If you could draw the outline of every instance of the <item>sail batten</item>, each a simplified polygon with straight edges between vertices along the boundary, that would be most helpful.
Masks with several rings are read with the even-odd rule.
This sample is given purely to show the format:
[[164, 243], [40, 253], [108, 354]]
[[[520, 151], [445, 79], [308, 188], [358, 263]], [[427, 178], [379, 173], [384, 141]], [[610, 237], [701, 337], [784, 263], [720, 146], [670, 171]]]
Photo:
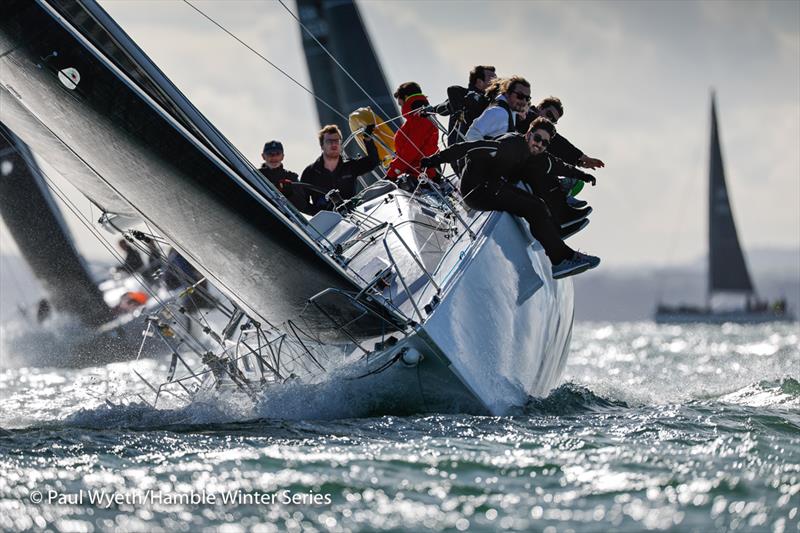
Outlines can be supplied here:
[[708, 291], [709, 297], [716, 292], [728, 292], [753, 293], [754, 289], [739, 241], [725, 179], [717, 119], [715, 98], [712, 93], [711, 118], [711, 137], [710, 141], [708, 211], [709, 221], [708, 229], [709, 249]]

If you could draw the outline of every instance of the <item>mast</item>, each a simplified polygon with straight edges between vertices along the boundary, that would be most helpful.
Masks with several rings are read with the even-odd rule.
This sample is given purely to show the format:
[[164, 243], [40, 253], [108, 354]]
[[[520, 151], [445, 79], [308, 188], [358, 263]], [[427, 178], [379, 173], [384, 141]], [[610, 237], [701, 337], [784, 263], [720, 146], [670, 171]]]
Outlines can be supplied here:
[[[345, 116], [359, 107], [369, 106], [385, 119], [397, 116], [399, 112], [357, 6], [353, 0], [296, 0], [300, 21], [308, 31], [300, 28], [306, 61], [314, 92]], [[316, 105], [320, 125], [336, 123], [344, 133], [349, 131], [349, 123], [317, 100]], [[319, 41], [348, 72], [343, 71], [313, 38]], [[349, 78], [348, 73], [362, 86], [364, 92]], [[394, 123], [389, 125], [396, 130]]]
[[739, 241], [726, 184], [717, 120], [715, 94], [712, 89], [711, 98], [711, 132], [709, 162], [709, 181], [708, 208], [709, 218], [708, 233], [709, 257], [707, 303], [709, 309], [713, 293], [721, 291], [743, 293], [750, 297], [754, 292], [753, 286]]

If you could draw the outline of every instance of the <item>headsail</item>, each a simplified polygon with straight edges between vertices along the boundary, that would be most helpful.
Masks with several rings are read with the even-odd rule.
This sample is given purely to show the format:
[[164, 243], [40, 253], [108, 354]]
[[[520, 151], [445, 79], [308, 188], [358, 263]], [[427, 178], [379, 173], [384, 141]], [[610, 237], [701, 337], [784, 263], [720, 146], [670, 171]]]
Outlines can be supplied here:
[[709, 182], [709, 275], [708, 289], [709, 296], [718, 291], [753, 293], [754, 289], [739, 241], [728, 195], [724, 172], [717, 121], [715, 97], [712, 92]]
[[113, 319], [101, 293], [91, 277], [86, 264], [75, 248], [68, 228], [30, 151], [4, 124], [0, 121], [0, 163], [2, 167], [0, 174], [0, 213], [23, 256], [36, 277], [44, 286], [54, 307], [59, 310], [76, 316], [88, 326], [97, 326]]
[[[313, 36], [301, 28], [302, 42], [310, 77], [316, 94], [325, 95], [326, 101], [346, 116], [351, 111], [363, 106], [371, 106], [375, 112], [387, 116], [397, 116], [399, 112], [357, 7], [352, 0], [297, 0], [300, 22]], [[320, 124], [337, 124], [344, 133], [350, 130], [347, 119], [340, 116], [318, 101], [317, 110]], [[335, 63], [314, 39], [315, 37], [343, 66], [347, 73]], [[358, 81], [364, 92], [348, 77], [347, 72]]]
[[85, 181], [100, 190], [111, 191], [171, 243], [216, 286], [254, 318], [277, 324], [300, 313], [311, 296], [328, 287], [356, 288], [344, 269], [317, 245], [305, 221], [288, 203], [193, 107], [110, 18], [102, 17], [100, 7], [88, 0], [76, 4], [87, 9], [63, 10], [60, 2], [6, 1], [0, 4], [0, 117], [42, 158], [69, 156], [52, 164], [59, 171], [63, 170], [83, 192]]

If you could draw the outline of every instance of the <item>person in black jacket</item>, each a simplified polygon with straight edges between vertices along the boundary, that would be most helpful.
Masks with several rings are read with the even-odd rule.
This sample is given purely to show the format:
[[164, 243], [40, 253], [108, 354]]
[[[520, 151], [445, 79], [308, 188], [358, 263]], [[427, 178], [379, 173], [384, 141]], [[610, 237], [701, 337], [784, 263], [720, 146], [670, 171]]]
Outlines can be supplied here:
[[117, 271], [132, 274], [143, 268], [144, 264], [141, 254], [124, 239], [120, 239], [117, 244], [120, 249], [124, 254], [123, 264], [119, 267], [115, 267]]
[[341, 154], [342, 134], [337, 125], [326, 125], [317, 133], [322, 153], [317, 160], [305, 168], [300, 179], [300, 183], [309, 185], [306, 189], [309, 198], [310, 206], [309, 214], [313, 214], [327, 207], [329, 202], [325, 195], [332, 190], [337, 189], [342, 199], [346, 200], [352, 198], [355, 194], [356, 179], [360, 176], [369, 172], [376, 168], [380, 162], [377, 149], [371, 137], [374, 126], [370, 125], [366, 129], [365, 144], [367, 151], [367, 156], [344, 160]]
[[[568, 139], [557, 133], [546, 151], [571, 165], [591, 169], [604, 168], [604, 162], [596, 158], [589, 157], [576, 147]], [[522, 133], [527, 132], [533, 120], [539, 117], [545, 118], [554, 124], [564, 115], [564, 108], [560, 99], [549, 95], [536, 105], [532, 105], [524, 117], [519, 117], [516, 124], [516, 130]]]
[[301, 186], [297, 184], [298, 178], [297, 174], [286, 169], [283, 165], [284, 155], [284, 151], [282, 143], [276, 140], [265, 143], [262, 154], [262, 158], [264, 162], [259, 169], [260, 173], [272, 183], [296, 208], [302, 212], [308, 212], [310, 209], [306, 194]]
[[496, 70], [494, 66], [486, 65], [477, 65], [469, 73], [468, 87], [455, 85], [447, 88], [448, 99], [434, 108], [435, 113], [444, 116], [449, 116], [447, 142], [448, 146], [464, 140], [464, 135], [471, 124], [489, 105], [492, 101], [484, 96], [486, 88], [496, 76]]
[[[515, 186], [510, 181], [524, 178], [532, 180], [551, 171], [551, 163], [548, 155], [543, 159], [537, 157], [544, 153], [553, 135], [542, 122], [547, 123], [554, 133], [556, 128], [548, 121], [543, 119], [533, 123], [525, 136], [515, 133], [506, 134], [495, 140], [480, 140], [456, 144], [431, 157], [423, 159], [422, 163], [425, 167], [458, 160], [466, 156], [467, 162], [461, 179], [461, 192], [465, 202], [469, 207], [479, 210], [500, 210], [525, 218], [529, 225], [532, 234], [542, 245], [553, 266], [552, 271], [553, 277], [557, 279], [576, 274], [597, 266], [600, 262], [599, 258], [574, 251], [564, 243], [545, 203], [542, 199]], [[594, 177], [562, 162], [557, 171], [595, 183]], [[579, 210], [573, 210], [570, 224], [577, 221], [588, 212]]]

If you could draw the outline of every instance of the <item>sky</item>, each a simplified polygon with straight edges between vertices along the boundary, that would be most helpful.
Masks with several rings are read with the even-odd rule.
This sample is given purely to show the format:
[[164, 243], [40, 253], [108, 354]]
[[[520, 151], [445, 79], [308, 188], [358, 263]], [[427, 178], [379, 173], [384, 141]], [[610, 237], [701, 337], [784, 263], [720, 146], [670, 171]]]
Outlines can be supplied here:
[[[594, 207], [590, 225], [569, 244], [603, 258], [604, 268], [669, 265], [695, 261], [706, 254], [706, 209], [710, 91], [716, 89], [722, 146], [730, 196], [744, 249], [800, 248], [800, 1], [741, 2], [575, 1], [417, 1], [361, 0], [358, 4], [391, 88], [410, 80], [418, 81], [433, 103], [444, 100], [447, 85], [466, 85], [468, 71], [475, 64], [494, 64], [500, 75], [521, 74], [531, 81], [534, 102], [547, 95], [560, 96], [566, 108], [558, 130], [587, 154], [605, 160], [606, 168], [595, 172], [598, 184], [581, 195]], [[256, 165], [265, 140], [281, 139], [286, 149], [285, 167], [299, 172], [318, 156], [316, 113], [313, 98], [180, 0], [107, 0], [100, 3], [203, 113]], [[279, 2], [205, 0], [194, 4], [305, 85], [310, 86], [297, 25]], [[103, 255], [97, 245], [84, 248], [90, 256]], [[13, 249], [5, 237], [2, 250]]]

